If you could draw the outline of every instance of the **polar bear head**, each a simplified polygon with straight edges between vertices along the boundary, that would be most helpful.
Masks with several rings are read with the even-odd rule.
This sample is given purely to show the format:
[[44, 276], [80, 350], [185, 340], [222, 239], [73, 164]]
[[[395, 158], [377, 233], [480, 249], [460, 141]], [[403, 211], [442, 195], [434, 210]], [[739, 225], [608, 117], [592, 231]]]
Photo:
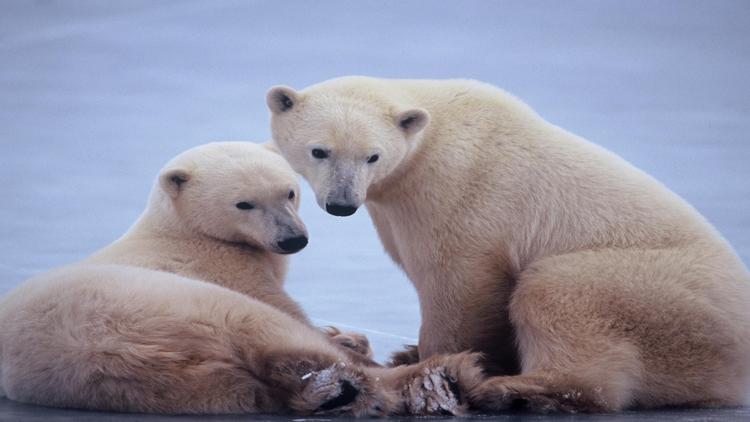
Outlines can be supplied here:
[[401, 93], [376, 79], [351, 77], [331, 80], [298, 92], [286, 86], [272, 87], [267, 95], [267, 104], [272, 113], [272, 132], [275, 143], [294, 169], [306, 178], [315, 192], [318, 204], [330, 214], [341, 216], [351, 215], [363, 204], [369, 191], [389, 176], [409, 157], [421, 139], [423, 130], [431, 118], [426, 110], [411, 106]]
[[297, 213], [299, 205], [299, 189], [296, 174], [284, 159], [270, 147], [242, 142], [221, 142], [199, 146], [182, 153], [165, 166], [159, 176], [154, 202], [161, 204], [163, 219], [173, 219], [165, 224], [224, 241], [244, 244], [282, 254], [294, 253], [302, 249], [307, 243], [306, 228]]

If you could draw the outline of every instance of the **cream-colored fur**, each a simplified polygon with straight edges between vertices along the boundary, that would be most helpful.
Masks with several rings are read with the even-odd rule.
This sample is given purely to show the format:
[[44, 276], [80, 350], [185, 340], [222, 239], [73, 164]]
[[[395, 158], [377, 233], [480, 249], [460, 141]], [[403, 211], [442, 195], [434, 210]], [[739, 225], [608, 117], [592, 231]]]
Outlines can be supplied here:
[[[275, 306], [304, 322], [306, 318], [300, 307], [282, 290], [287, 267], [287, 259], [277, 244], [282, 240], [307, 235], [306, 228], [297, 214], [299, 203], [299, 189], [295, 174], [282, 157], [263, 146], [240, 142], [225, 142], [204, 145], [184, 152], [167, 164], [160, 174], [145, 211], [129, 231], [119, 240], [84, 260], [81, 264], [114, 264], [129, 265], [174, 273], [187, 277], [208, 281], [248, 295]], [[236, 203], [249, 202], [256, 208], [250, 210], [237, 209]]]
[[[432, 362], [390, 369], [372, 366], [364, 356], [370, 348], [354, 352], [338, 345], [341, 335], [336, 329], [328, 335], [310, 326], [300, 308], [284, 292], [282, 284], [287, 261], [277, 253], [295, 252], [304, 242], [284, 242], [305, 235], [305, 229], [296, 212], [299, 199], [295, 173], [278, 154], [250, 143], [217, 143], [197, 147], [177, 157], [161, 171], [145, 213], [121, 239], [83, 261], [31, 279], [0, 300], [0, 386], [9, 399], [44, 405], [105, 410], [168, 413], [227, 413], [246, 412], [347, 413], [359, 415], [462, 413], [467, 405], [458, 399], [482, 380], [473, 355], [463, 354], [436, 358]], [[435, 380], [427, 389], [423, 379]], [[343, 344], [356, 350], [360, 344]]]
[[[726, 241], [686, 202], [647, 175], [615, 155], [542, 119], [523, 103], [499, 89], [474, 81], [389, 80], [347, 76], [297, 91], [287, 87], [272, 87], [268, 95], [274, 141], [293, 167], [311, 183], [321, 207], [336, 215], [349, 215], [365, 202], [386, 250], [409, 277], [418, 291], [422, 316], [418, 353], [422, 359], [438, 354], [472, 350], [485, 352], [487, 370], [498, 375], [471, 394], [477, 407], [502, 410], [516, 399], [525, 399], [536, 410], [604, 410], [671, 405], [735, 405], [744, 402], [750, 374], [750, 288], [748, 272]], [[416, 354], [413, 350], [397, 355], [399, 363]]]

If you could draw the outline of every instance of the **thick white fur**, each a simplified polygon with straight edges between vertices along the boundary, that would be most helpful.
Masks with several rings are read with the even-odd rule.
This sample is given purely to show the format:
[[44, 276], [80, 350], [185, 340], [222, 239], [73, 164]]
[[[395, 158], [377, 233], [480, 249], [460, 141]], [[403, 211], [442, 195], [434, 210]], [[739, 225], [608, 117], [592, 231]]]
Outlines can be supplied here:
[[288, 403], [278, 399], [260, 374], [266, 372], [261, 356], [280, 350], [307, 350], [317, 352], [339, 353], [320, 334], [278, 309], [233, 291], [208, 283], [170, 273], [125, 265], [75, 265], [33, 278], [6, 297], [0, 308], [0, 341], [2, 345], [2, 383], [9, 399], [50, 406], [122, 411], [170, 413], [207, 413], [283, 411]]
[[[293, 167], [310, 182], [323, 209], [332, 202], [356, 208], [365, 202], [386, 250], [408, 275], [418, 292], [422, 315], [419, 357], [468, 349], [485, 352], [487, 369], [503, 376], [492, 379], [473, 394], [479, 407], [501, 410], [520, 397], [539, 410], [617, 410], [632, 406], [697, 405], [737, 405], [745, 400], [750, 372], [750, 276], [730, 246], [692, 207], [661, 184], [612, 153], [543, 120], [521, 101], [490, 85], [466, 80], [390, 80], [346, 76], [296, 91], [288, 87], [273, 87], [268, 96], [274, 141]], [[327, 159], [311, 157], [312, 148], [328, 151]], [[379, 161], [368, 164], [367, 159], [377, 152]], [[415, 115], [420, 118], [404, 121], [403, 115]]]
[[[306, 317], [298, 305], [282, 290], [288, 261], [276, 244], [287, 237], [307, 234], [304, 224], [296, 213], [299, 203], [299, 189], [296, 175], [282, 157], [265, 146], [241, 142], [221, 142], [196, 147], [181, 154], [166, 165], [160, 173], [145, 211], [129, 231], [120, 239], [86, 259], [82, 264], [123, 264], [176, 273], [184, 276], [209, 281], [267, 302], [306, 322]], [[181, 192], [172, 199], [169, 177], [177, 173], [189, 179], [181, 184]], [[257, 208], [243, 211], [235, 207], [238, 202], [250, 202]], [[289, 199], [289, 191], [295, 192], [293, 199]]]
[[[200, 146], [180, 155], [161, 171], [144, 214], [122, 238], [83, 261], [30, 279], [0, 301], [0, 391], [12, 400], [51, 406], [138, 412], [185, 413], [290, 412], [301, 414], [329, 412], [371, 415], [406, 413], [462, 412], [466, 405], [453, 400], [452, 390], [407, 389], [411, 384], [422, 386], [422, 377], [474, 386], [481, 378], [471, 354], [443, 357], [424, 364], [390, 369], [371, 366], [367, 359], [335, 345], [326, 334], [310, 326], [305, 315], [282, 287], [287, 260], [276, 253], [280, 239], [306, 233], [296, 213], [299, 199], [296, 175], [279, 155], [263, 147], [247, 143], [218, 143]], [[234, 205], [245, 200], [255, 205], [253, 210], [240, 210]]]

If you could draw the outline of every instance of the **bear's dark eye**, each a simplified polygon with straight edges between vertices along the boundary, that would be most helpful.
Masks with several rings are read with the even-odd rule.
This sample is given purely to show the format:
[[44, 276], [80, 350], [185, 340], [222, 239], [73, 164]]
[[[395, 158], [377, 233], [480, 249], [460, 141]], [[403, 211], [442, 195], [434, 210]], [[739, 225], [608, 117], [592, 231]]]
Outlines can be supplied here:
[[322, 149], [316, 148], [311, 151], [312, 156], [318, 159], [324, 159], [328, 157], [330, 153]]
[[294, 190], [290, 190], [289, 194], [288, 195], [288, 199], [291, 200], [295, 198], [295, 194]]
[[251, 210], [255, 208], [255, 207], [252, 203], [248, 202], [238, 202], [236, 205], [237, 208], [241, 210]]
[[368, 157], [367, 163], [371, 163], [370, 164], [374, 163], [379, 160], [379, 155], [377, 154], [373, 154], [372, 156]]

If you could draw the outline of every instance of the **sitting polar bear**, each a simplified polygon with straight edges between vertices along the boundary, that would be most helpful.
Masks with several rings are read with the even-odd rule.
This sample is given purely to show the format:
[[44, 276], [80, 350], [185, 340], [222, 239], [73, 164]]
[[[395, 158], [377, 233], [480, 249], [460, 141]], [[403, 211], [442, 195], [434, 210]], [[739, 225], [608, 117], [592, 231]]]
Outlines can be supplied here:
[[463, 389], [477, 386], [481, 377], [472, 354], [441, 357], [421, 365], [383, 368], [333, 341], [327, 335], [312, 327], [298, 305], [282, 289], [286, 260], [282, 255], [300, 250], [307, 243], [306, 230], [297, 214], [299, 198], [296, 176], [281, 156], [263, 147], [247, 143], [214, 143], [195, 148], [178, 156], [161, 171], [144, 214], [121, 239], [81, 262], [35, 277], [8, 294], [0, 303], [0, 394], [14, 400], [42, 405], [116, 411], [170, 413], [236, 413], [240, 412], [345, 413], [361, 415], [461, 413], [467, 406], [461, 396]]
[[288, 87], [273, 87], [267, 95], [274, 141], [292, 166], [311, 183], [320, 206], [335, 216], [351, 215], [365, 202], [385, 249], [412, 281], [420, 298], [422, 321], [418, 347], [395, 357], [400, 362], [466, 350], [483, 351], [488, 372], [504, 376], [490, 379], [471, 394], [477, 405], [490, 410], [503, 409], [520, 398], [537, 410], [614, 411], [625, 408], [677, 405], [735, 406], [745, 400], [750, 372], [750, 276], [726, 241], [689, 205], [650, 177], [609, 152], [544, 121], [527, 106], [498, 88], [473, 81], [388, 80], [362, 77], [345, 77], [324, 82], [298, 92]]

